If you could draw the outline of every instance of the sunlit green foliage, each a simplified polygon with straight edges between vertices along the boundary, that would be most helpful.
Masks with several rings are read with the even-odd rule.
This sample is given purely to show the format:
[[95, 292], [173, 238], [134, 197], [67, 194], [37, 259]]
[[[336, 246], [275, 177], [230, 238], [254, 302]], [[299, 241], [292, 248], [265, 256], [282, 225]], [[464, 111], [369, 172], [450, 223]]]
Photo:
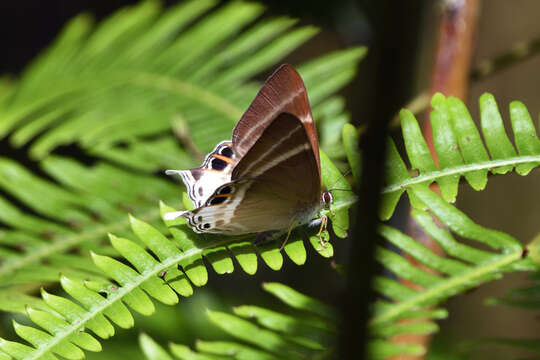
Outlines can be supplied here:
[[[488, 173], [503, 174], [514, 169], [519, 175], [525, 175], [540, 164], [540, 141], [530, 115], [523, 103], [515, 101], [510, 104], [510, 116], [516, 150], [507, 136], [500, 113], [492, 95], [486, 93], [480, 97], [481, 130], [486, 146], [482, 141], [480, 133], [465, 106], [459, 99], [452, 97], [446, 98], [441, 94], [436, 94], [431, 101], [432, 108], [430, 119], [433, 130], [433, 142], [438, 161], [438, 166], [430, 153], [416, 120], [408, 110], [402, 110], [400, 114], [403, 137], [411, 169], [418, 171], [418, 176], [411, 176], [402, 158], [391, 141], [387, 166], [387, 184], [383, 191], [383, 205], [380, 212], [382, 220], [390, 218], [401, 195], [413, 185], [437, 183], [445, 200], [451, 202], [455, 201], [461, 176], [476, 190], [482, 190], [486, 186]], [[408, 190], [411, 203], [418, 208], [423, 208], [422, 203]]]

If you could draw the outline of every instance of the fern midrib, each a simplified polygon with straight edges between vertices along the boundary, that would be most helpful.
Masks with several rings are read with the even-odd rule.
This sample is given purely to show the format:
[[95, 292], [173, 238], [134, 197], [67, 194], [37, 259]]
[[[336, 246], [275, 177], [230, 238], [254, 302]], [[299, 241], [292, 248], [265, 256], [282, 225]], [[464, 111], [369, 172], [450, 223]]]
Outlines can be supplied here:
[[[127, 228], [130, 223], [126, 220], [116, 222], [96, 227], [89, 231], [82, 234], [66, 235], [53, 243], [43, 246], [37, 250], [25, 254], [0, 266], [0, 279], [23, 268], [27, 265], [38, 261], [45, 258], [50, 255], [67, 249], [71, 247], [105, 234], [114, 232], [120, 229]], [[152, 222], [158, 220], [160, 216], [158, 209], [154, 209], [140, 215], [141, 219], [147, 222]], [[337, 211], [351, 206], [357, 201], [357, 197], [352, 197], [344, 201], [340, 201], [335, 203], [332, 210]], [[330, 213], [329, 209], [322, 212], [325, 213]]]
[[[126, 217], [126, 219], [97, 227], [83, 234], [67, 235], [60, 239], [31, 252], [24, 255], [14, 260], [7, 262], [2, 266], [0, 268], [0, 278], [1, 278], [24, 267], [24, 266], [42, 259], [54, 253], [56, 253], [83, 242], [106, 234], [110, 232], [114, 232], [129, 226], [129, 223]], [[157, 220], [160, 216], [158, 209], [153, 209], [140, 215], [141, 219], [150, 222]]]
[[202, 253], [205, 249], [226, 245], [237, 240], [227, 239], [222, 241], [216, 242], [200, 248], [193, 248], [159, 263], [151, 270], [146, 271], [138, 276], [136, 281], [127, 285], [119, 287], [118, 291], [109, 295], [104, 303], [87, 312], [76, 324], [72, 324], [64, 331], [58, 332], [50, 342], [46, 346], [38, 347], [32, 355], [25, 360], [37, 360], [51, 350], [62, 341], [66, 339], [83, 327], [90, 320], [117, 302], [122, 300], [123, 297], [128, 294], [134, 289], [139, 287], [144, 282], [153, 276], [157, 276], [158, 274], [172, 266], [177, 265], [183, 260]]
[[402, 190], [406, 187], [425, 182], [431, 182], [439, 178], [446, 176], [460, 174], [464, 174], [472, 171], [489, 169], [509, 165], [515, 165], [532, 162], [540, 162], [540, 155], [528, 155], [524, 156], [514, 157], [502, 160], [493, 160], [471, 164], [467, 164], [422, 174], [415, 177], [409, 178], [401, 182], [387, 186], [382, 189], [382, 193], [384, 194]]
[[408, 300], [395, 304], [387, 311], [378, 316], [376, 316], [370, 321], [370, 325], [374, 326], [391, 320], [404, 312], [409, 310], [426, 302], [431, 298], [435, 298], [444, 291], [464, 284], [477, 278], [490, 273], [511, 263], [521, 259], [522, 255], [522, 251], [515, 251], [517, 252], [502, 256], [499, 260], [481, 267], [477, 268], [462, 275], [452, 276], [449, 280], [440, 282], [440, 284], [418, 293], [418, 295]]
[[[223, 113], [234, 125], [242, 115], [242, 110], [230, 103], [227, 99], [193, 83], [174, 78], [147, 72], [133, 71], [126, 71], [122, 69], [117, 71], [122, 75], [117, 75], [112, 82], [109, 77], [109, 82], [105, 87], [112, 88], [121, 84], [130, 83], [154, 87], [171, 92], [178, 93], [200, 103], [203, 103], [210, 108], [214, 108], [218, 112]], [[19, 104], [13, 109], [8, 108], [7, 116], [9, 119], [0, 124], [0, 138], [2, 138], [11, 128], [17, 120], [29, 115], [34, 111], [51, 103], [64, 96], [72, 94], [85, 89], [79, 82], [73, 82], [75, 85], [70, 84], [56, 91], [40, 101], [37, 105], [27, 103]], [[69, 100], [65, 106], [70, 107]], [[80, 99], [75, 97], [74, 102]]]
[[234, 125], [240, 119], [243, 113], [238, 107], [232, 104], [222, 97], [204, 88], [189, 82], [178, 80], [180, 79], [149, 73], [139, 72], [135, 72], [127, 76], [128, 81], [139, 84], [143, 84], [147, 86], [152, 86], [164, 90], [177, 92], [198, 102], [203, 102], [209, 107], [213, 108], [227, 116], [232, 122]]

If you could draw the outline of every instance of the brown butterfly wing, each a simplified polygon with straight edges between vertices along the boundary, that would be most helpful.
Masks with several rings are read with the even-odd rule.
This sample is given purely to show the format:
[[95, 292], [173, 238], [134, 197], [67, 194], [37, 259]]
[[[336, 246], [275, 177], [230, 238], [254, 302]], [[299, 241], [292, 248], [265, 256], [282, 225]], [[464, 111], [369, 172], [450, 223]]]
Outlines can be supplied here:
[[232, 145], [233, 153], [232, 159], [238, 161], [232, 170], [231, 182], [218, 187], [202, 206], [194, 210], [182, 213], [194, 230], [198, 232], [237, 234], [283, 229], [309, 221], [316, 214], [320, 207], [320, 194], [321, 178], [317, 136], [304, 83], [298, 73], [290, 65], [282, 65], [266, 82], [233, 131]]
[[280, 113], [287, 113], [293, 115], [302, 122], [317, 163], [317, 170], [320, 175], [319, 144], [306, 89], [302, 79], [296, 70], [288, 64], [284, 64], [277, 69], [268, 79], [258, 93], [256, 97], [233, 130], [232, 142], [236, 157], [241, 158], [248, 152], [263, 132]]
[[320, 203], [321, 181], [319, 175], [319, 167], [313, 152], [310, 140], [301, 121], [293, 115], [286, 113], [282, 113], [268, 126], [260, 137], [233, 170], [232, 180], [253, 179], [253, 182], [234, 212], [234, 221], [240, 221], [245, 225], [256, 224], [260, 222], [274, 225], [275, 219], [280, 219], [281, 226], [257, 230], [262, 231], [280, 229], [286, 229], [290, 226], [304, 223], [312, 219], [319, 209]]
[[248, 152], [239, 162], [233, 170], [231, 182], [217, 189], [204, 206], [186, 214], [189, 224], [199, 232], [211, 232], [237, 234], [283, 229], [307, 222], [316, 214], [320, 207], [320, 179], [318, 173], [318, 165], [312, 151], [311, 144], [303, 125], [299, 119], [289, 113], [282, 113], [267, 127]]
[[266, 188], [274, 194], [282, 193], [287, 199], [291, 198], [301, 202], [312, 203], [318, 200], [320, 192], [320, 179], [318, 171], [318, 165], [311, 146], [310, 140], [301, 121], [295, 116], [288, 113], [282, 113], [269, 125], [253, 145], [248, 152], [238, 163], [234, 168], [231, 177], [231, 181], [246, 179], [257, 180], [250, 192], [256, 187]]

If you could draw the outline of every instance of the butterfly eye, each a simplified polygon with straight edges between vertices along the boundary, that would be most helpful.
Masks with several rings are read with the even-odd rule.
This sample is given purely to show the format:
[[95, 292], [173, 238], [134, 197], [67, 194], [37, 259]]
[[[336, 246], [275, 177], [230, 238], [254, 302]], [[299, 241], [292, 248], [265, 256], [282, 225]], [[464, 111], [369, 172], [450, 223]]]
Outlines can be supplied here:
[[220, 149], [220, 154], [229, 158], [231, 158], [233, 154], [233, 152], [231, 148], [229, 147], [222, 147], [224, 148]]
[[214, 158], [211, 163], [212, 169], [217, 170], [223, 170], [227, 165], [227, 163], [223, 160], [216, 158]]
[[323, 191], [321, 195], [321, 200], [323, 204], [325, 207], [329, 207], [333, 200], [333, 197], [330, 191], [326, 190], [327, 191]]

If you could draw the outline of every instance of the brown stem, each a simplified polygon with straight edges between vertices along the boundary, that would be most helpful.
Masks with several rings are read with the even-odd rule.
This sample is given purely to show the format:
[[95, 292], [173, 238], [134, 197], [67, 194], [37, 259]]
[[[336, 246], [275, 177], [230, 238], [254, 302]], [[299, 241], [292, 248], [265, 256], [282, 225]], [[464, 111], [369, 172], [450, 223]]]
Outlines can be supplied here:
[[[469, 71], [471, 60], [472, 47], [474, 40], [478, 14], [481, 0], [443, 0], [442, 4], [443, 8], [439, 25], [439, 35], [435, 55], [430, 96], [439, 91], [447, 96], [452, 95], [464, 100], [468, 92]], [[407, 226], [408, 233], [435, 253], [443, 255], [443, 251], [437, 243], [431, 238], [415, 223], [409, 215]], [[422, 126], [424, 136], [433, 157], [438, 164], [437, 157], [433, 144], [432, 127], [427, 114]], [[395, 336], [394, 341], [421, 344], [425, 346], [429, 345], [430, 339], [429, 335], [422, 336], [416, 335]], [[422, 360], [425, 356], [398, 356], [391, 359], [408, 360]], [[432, 190], [439, 192], [438, 185], [432, 184]]]

